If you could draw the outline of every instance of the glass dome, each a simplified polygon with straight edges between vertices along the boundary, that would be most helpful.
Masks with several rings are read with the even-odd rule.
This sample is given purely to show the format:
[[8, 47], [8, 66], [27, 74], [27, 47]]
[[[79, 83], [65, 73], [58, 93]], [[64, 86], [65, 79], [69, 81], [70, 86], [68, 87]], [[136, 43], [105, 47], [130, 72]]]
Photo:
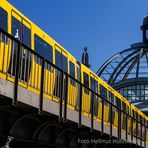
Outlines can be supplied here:
[[143, 111], [147, 111], [148, 113], [148, 34], [148, 15], [146, 15], [143, 22], [143, 26], [141, 26], [141, 30], [143, 31], [143, 42], [139, 43], [132, 44], [130, 48], [124, 50], [114, 55], [105, 62], [97, 72], [98, 77], [99, 76], [105, 81], [118, 91], [127, 99], [134, 104]]

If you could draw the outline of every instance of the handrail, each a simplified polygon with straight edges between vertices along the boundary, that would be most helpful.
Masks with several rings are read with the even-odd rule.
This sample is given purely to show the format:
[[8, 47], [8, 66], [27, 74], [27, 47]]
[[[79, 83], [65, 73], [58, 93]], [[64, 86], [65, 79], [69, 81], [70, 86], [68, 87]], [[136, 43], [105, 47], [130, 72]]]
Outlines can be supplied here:
[[[142, 134], [142, 125], [146, 130], [148, 127], [148, 125], [145, 124], [146, 120], [144, 120], [144, 123], [142, 123], [137, 119], [132, 116], [125, 111], [120, 108], [93, 90], [66, 72], [65, 71], [46, 59], [42, 56], [37, 53], [37, 52], [33, 50], [17, 39], [15, 38], [11, 35], [0, 28], [0, 32], [7, 36], [9, 38], [17, 43], [21, 46], [24, 47], [34, 55], [38, 57], [42, 60], [41, 69], [42, 67], [41, 74], [41, 79], [40, 98], [40, 105], [39, 112], [42, 112], [43, 99], [44, 89], [44, 75], [45, 63], [49, 64], [51, 66], [57, 70], [61, 72], [62, 76], [62, 87], [63, 85], [63, 79], [64, 75], [68, 78], [72, 79], [75, 82], [80, 85], [80, 94], [81, 96], [79, 104], [80, 105], [79, 112], [79, 126], [81, 125], [81, 121], [82, 103], [82, 88], [84, 88], [88, 90], [94, 96], [96, 96], [102, 100], [102, 132], [103, 134], [104, 124], [104, 105], [104, 101], [108, 103], [110, 107], [111, 115], [110, 128], [110, 132], [112, 138], [112, 127], [113, 123], [112, 120], [112, 116], [113, 108], [117, 109], [119, 111], [120, 123], [119, 123], [118, 124], [119, 132], [121, 132], [121, 125], [119, 125], [121, 122], [121, 114], [127, 115], [126, 116], [126, 139], [127, 137], [127, 120], [128, 122], [127, 117], [131, 118], [132, 127], [135, 120], [136, 124], [136, 128], [140, 123], [141, 131]], [[14, 98], [16, 102], [17, 100], [18, 87], [19, 71], [19, 65], [20, 53], [21, 47], [19, 47], [20, 49], [18, 50], [17, 59], [17, 64], [16, 66], [17, 70], [17, 74], [15, 78], [15, 90]], [[92, 105], [91, 112], [91, 129], [93, 132], [93, 119], [94, 115], [93, 110], [93, 99], [91, 99], [91, 107]], [[66, 98], [64, 102], [64, 118], [66, 121], [67, 103], [67, 95]], [[62, 117], [62, 104], [63, 98], [61, 97], [60, 100], [60, 120]], [[137, 136], [137, 129], [136, 132], [136, 138], [143, 140], [141, 135], [141, 138]], [[132, 132], [131, 131], [131, 136], [134, 136]], [[62, 92], [61, 90], [61, 95], [62, 97], [63, 96]], [[65, 80], [68, 81], [68, 80], [69, 79]], [[121, 136], [120, 134], [119, 137]], [[118, 121], [119, 122], [119, 119]]]

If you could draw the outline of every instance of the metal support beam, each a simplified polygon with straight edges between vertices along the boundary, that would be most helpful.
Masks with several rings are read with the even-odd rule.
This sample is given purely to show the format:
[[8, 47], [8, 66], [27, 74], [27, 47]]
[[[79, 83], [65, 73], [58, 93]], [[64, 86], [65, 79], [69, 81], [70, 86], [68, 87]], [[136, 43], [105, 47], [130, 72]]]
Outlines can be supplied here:
[[112, 102], [110, 105], [110, 139], [112, 139], [112, 129], [113, 119], [113, 115]]
[[104, 99], [102, 99], [102, 113], [101, 126], [101, 133], [103, 136], [104, 132]]
[[[60, 96], [59, 109], [59, 120], [61, 123], [62, 119], [62, 111], [63, 105], [62, 107], [63, 99], [63, 91], [60, 91]], [[61, 75], [61, 86], [63, 86], [64, 78], [64, 72], [62, 72]]]
[[20, 66], [20, 61], [21, 49], [21, 45], [19, 41], [18, 44], [17, 53], [16, 57], [17, 55], [16, 60], [16, 66], [15, 77], [14, 90], [14, 98], [12, 103], [14, 104], [12, 105], [16, 105], [18, 97], [18, 84], [19, 80]]
[[[67, 92], [66, 93], [64, 100], [65, 98], [64, 103], [64, 115], [63, 122], [66, 122], [67, 118], [67, 107], [68, 93], [68, 76], [66, 74], [66, 83], [65, 81], [66, 85], [65, 90], [67, 90], [63, 92]], [[63, 91], [64, 85], [62, 87], [62, 91]], [[63, 82], [63, 84], [64, 84], [64, 83]]]
[[79, 105], [79, 121], [78, 126], [80, 129], [82, 122], [81, 124], [82, 120], [82, 85], [80, 85], [80, 92]]
[[91, 132], [93, 132], [94, 128], [93, 129], [94, 119], [94, 94], [95, 93], [91, 92], [92, 97], [91, 98]]
[[43, 108], [43, 101], [44, 87], [44, 70], [45, 64], [45, 60], [43, 57], [42, 61], [41, 74], [41, 80], [40, 93], [39, 107], [39, 114], [42, 114]]

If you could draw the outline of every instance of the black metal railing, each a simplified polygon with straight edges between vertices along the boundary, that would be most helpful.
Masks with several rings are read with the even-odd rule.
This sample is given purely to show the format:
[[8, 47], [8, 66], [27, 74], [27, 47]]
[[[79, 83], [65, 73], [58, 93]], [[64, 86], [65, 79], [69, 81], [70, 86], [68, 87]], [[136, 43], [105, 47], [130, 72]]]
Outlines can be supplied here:
[[[147, 128], [146, 119], [143, 123], [133, 117], [128, 113], [112, 103], [108, 100], [86, 86], [78, 80], [43, 57], [6, 32], [1, 29], [0, 30], [0, 72], [6, 75], [7, 78], [14, 78], [14, 94], [13, 103], [16, 104], [18, 96], [18, 91], [19, 81], [25, 85], [22, 87], [31, 87], [35, 89], [40, 92], [39, 103], [39, 113], [41, 114], [43, 110], [43, 99], [44, 95], [51, 96], [52, 100], [56, 98], [59, 103], [59, 120], [66, 122], [67, 118], [67, 105], [72, 106], [75, 110], [79, 112], [78, 119], [78, 126], [81, 127], [82, 123], [82, 112], [86, 113], [90, 116], [91, 122], [91, 128], [90, 126], [91, 131], [94, 131], [94, 117], [100, 118], [101, 122], [101, 133], [104, 134], [104, 122], [107, 122], [110, 127], [110, 137], [113, 138], [113, 126], [116, 125], [118, 133], [118, 139], [121, 139], [121, 133], [125, 134], [126, 140], [128, 140], [128, 135], [132, 136], [131, 137], [132, 141], [134, 136], [137, 140], [141, 140], [141, 147], [143, 141], [146, 148], [146, 136]], [[135, 133], [133, 129], [136, 129]], [[107, 110], [107, 115], [105, 114]], [[124, 130], [126, 132], [121, 132]]]

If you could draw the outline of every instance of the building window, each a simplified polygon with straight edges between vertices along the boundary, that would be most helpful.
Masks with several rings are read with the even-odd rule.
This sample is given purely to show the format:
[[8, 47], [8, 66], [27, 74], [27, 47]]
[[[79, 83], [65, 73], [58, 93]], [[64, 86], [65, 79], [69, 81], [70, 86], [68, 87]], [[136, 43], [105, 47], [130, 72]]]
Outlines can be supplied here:
[[5, 31], [7, 32], [8, 30], [8, 16], [7, 11], [6, 11], [2, 8], [0, 6], [0, 28], [1, 28]]
[[125, 97], [128, 101], [132, 102], [141, 101], [148, 100], [148, 85], [137, 85], [133, 86], [129, 86], [124, 88], [120, 88], [118, 91], [119, 93]]
[[[35, 42], [34, 45], [35, 43], [35, 50], [38, 54], [42, 56], [47, 60], [51, 62], [53, 61], [52, 51], [53, 52], [52, 50], [52, 46], [45, 42], [45, 41], [35, 34], [34, 38]], [[40, 64], [39, 59], [38, 61], [36, 57], [35, 60], [38, 64]]]

